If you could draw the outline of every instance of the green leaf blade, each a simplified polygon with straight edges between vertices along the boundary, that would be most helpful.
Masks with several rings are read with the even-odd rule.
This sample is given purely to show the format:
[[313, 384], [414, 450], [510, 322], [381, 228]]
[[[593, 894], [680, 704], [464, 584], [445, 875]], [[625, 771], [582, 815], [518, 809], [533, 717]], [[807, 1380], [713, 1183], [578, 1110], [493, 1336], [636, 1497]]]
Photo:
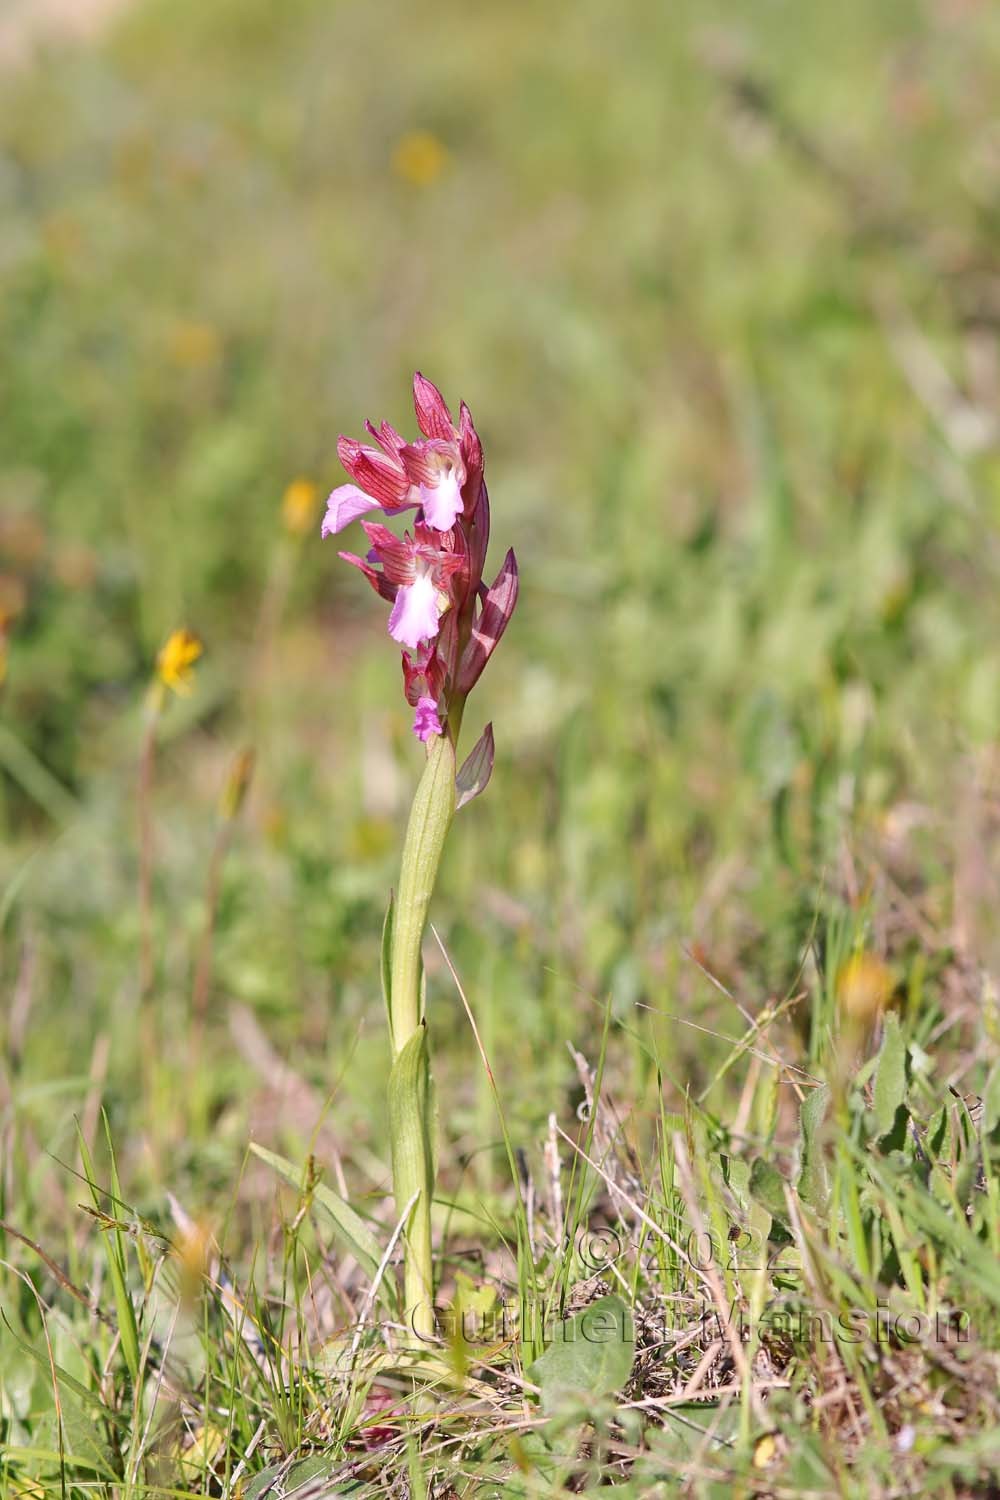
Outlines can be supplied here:
[[[332, 1223], [335, 1235], [343, 1247], [353, 1255], [369, 1279], [374, 1281], [382, 1259], [382, 1250], [374, 1234], [351, 1206], [338, 1194], [323, 1183], [315, 1183], [309, 1190], [314, 1202], [323, 1209]], [[303, 1189], [303, 1172], [290, 1161], [252, 1141], [250, 1150], [276, 1173], [281, 1179], [299, 1190]], [[378, 1291], [383, 1300], [389, 1299], [390, 1293], [383, 1282]]]
[[635, 1354], [634, 1325], [630, 1309], [620, 1297], [612, 1294], [600, 1298], [558, 1326], [555, 1335], [545, 1351], [528, 1369], [528, 1376], [541, 1388], [543, 1409], [551, 1413], [571, 1399], [593, 1401], [609, 1397], [621, 1391], [631, 1376]]

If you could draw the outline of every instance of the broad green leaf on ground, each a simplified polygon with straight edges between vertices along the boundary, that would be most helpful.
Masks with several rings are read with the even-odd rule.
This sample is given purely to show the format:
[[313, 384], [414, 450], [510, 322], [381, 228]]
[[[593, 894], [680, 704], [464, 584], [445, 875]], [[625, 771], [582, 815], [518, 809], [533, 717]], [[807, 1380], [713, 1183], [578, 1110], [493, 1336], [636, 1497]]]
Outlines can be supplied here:
[[[330, 1476], [333, 1466], [331, 1458], [321, 1454], [312, 1454], [298, 1461], [288, 1470], [283, 1462], [271, 1463], [253, 1478], [245, 1492], [245, 1500], [263, 1500], [264, 1496], [278, 1494], [292, 1498], [300, 1489], [303, 1495], [314, 1492], [309, 1481], [317, 1481]], [[349, 1489], [329, 1488], [324, 1487], [314, 1493], [334, 1494], [349, 1493]], [[280, 1480], [280, 1489], [274, 1488]]]
[[549, 1412], [564, 1403], [567, 1397], [584, 1397], [595, 1400], [618, 1393], [628, 1381], [634, 1361], [635, 1345], [634, 1325], [629, 1308], [619, 1296], [609, 1295], [599, 1299], [556, 1327], [553, 1339], [546, 1350], [529, 1368], [528, 1375], [541, 1389], [543, 1407]]
[[[34, 1348], [17, 1334], [1, 1308], [0, 1315], [8, 1333], [25, 1353], [50, 1377], [54, 1373], [59, 1386], [61, 1399], [65, 1388], [75, 1393], [82, 1403], [99, 1411], [103, 1418], [113, 1423], [125, 1432], [128, 1428], [128, 1417], [109, 1408], [97, 1393], [90, 1390], [59, 1364], [52, 1365], [49, 1352]], [[6, 1395], [8, 1364], [3, 1366], [4, 1382], [4, 1394]], [[9, 1357], [5, 1351], [5, 1360]]]

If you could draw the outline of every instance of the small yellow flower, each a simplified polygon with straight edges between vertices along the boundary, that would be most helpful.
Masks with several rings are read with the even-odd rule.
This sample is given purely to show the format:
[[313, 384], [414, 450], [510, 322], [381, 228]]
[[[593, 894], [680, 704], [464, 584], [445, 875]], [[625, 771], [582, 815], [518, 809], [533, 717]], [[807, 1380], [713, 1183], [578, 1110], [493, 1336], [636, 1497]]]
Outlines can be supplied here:
[[209, 1274], [215, 1251], [214, 1237], [206, 1224], [191, 1220], [185, 1223], [173, 1248], [180, 1272], [182, 1299], [189, 1304], [200, 1290], [205, 1277]]
[[890, 969], [877, 956], [862, 951], [849, 959], [838, 975], [838, 999], [844, 1014], [852, 1021], [866, 1023], [873, 1021], [886, 1008], [895, 988], [895, 979]]
[[167, 344], [169, 356], [173, 362], [181, 368], [192, 369], [206, 368], [218, 363], [222, 354], [222, 340], [218, 329], [210, 323], [191, 320], [184, 320], [176, 322], [169, 331]]
[[68, 213], [53, 213], [44, 220], [41, 226], [45, 247], [53, 258], [59, 261], [78, 260], [83, 244], [83, 237], [80, 222]]
[[285, 490], [282, 500], [282, 518], [287, 531], [294, 536], [304, 536], [312, 530], [318, 512], [320, 495], [318, 486], [311, 481], [300, 477], [291, 482]]
[[769, 1432], [761, 1436], [755, 1444], [752, 1463], [757, 1470], [768, 1468], [777, 1456], [778, 1452], [778, 1445], [775, 1436]]
[[439, 178], [449, 163], [449, 152], [443, 143], [428, 130], [416, 130], [404, 134], [397, 143], [392, 156], [392, 168], [397, 176], [417, 187], [428, 187]]
[[164, 686], [184, 696], [190, 693], [194, 675], [193, 665], [203, 653], [203, 645], [199, 638], [187, 629], [178, 629], [171, 633], [158, 654], [156, 665], [157, 677]]

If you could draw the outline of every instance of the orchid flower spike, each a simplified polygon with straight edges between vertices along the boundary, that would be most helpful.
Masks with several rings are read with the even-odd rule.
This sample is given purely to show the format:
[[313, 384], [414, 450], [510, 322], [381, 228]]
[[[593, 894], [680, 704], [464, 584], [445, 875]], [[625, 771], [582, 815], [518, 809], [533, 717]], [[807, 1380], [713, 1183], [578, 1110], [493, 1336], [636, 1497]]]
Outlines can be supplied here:
[[489, 508], [482, 448], [467, 406], [461, 404], [458, 426], [437, 387], [418, 372], [413, 383], [414, 407], [421, 438], [410, 443], [387, 422], [365, 425], [372, 444], [341, 436], [338, 441], [339, 457], [352, 482], [332, 490], [320, 534], [328, 537], [375, 510], [385, 518], [416, 509], [412, 532], [397, 537], [381, 520], [362, 522], [370, 547], [364, 558], [345, 551], [339, 555], [363, 572], [379, 595], [391, 604], [387, 631], [402, 647], [406, 699], [416, 710], [413, 731], [422, 742], [447, 732], [450, 711], [457, 727], [467, 694], [475, 684], [513, 613], [519, 587], [515, 554], [509, 551], [495, 584], [487, 588], [482, 579], [489, 533]]

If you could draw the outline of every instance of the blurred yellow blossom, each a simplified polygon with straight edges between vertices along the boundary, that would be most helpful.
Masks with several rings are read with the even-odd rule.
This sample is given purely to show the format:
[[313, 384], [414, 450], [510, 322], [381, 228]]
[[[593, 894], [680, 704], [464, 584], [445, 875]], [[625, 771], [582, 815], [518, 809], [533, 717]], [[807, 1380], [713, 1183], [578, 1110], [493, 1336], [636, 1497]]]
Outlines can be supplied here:
[[404, 134], [397, 143], [392, 156], [392, 167], [397, 176], [418, 187], [430, 186], [442, 173], [449, 163], [449, 152], [442, 142], [430, 132], [425, 130], [416, 130]]
[[266, 807], [263, 816], [263, 827], [266, 838], [276, 848], [283, 848], [287, 846], [289, 831], [289, 824], [287, 815], [284, 809], [275, 802]]
[[287, 531], [295, 536], [304, 536], [312, 530], [318, 513], [320, 494], [318, 486], [310, 480], [300, 477], [291, 482], [285, 490], [282, 500], [282, 518]]
[[190, 693], [193, 679], [193, 665], [203, 653], [203, 645], [199, 638], [188, 630], [182, 628], [171, 633], [158, 654], [156, 667], [158, 679], [162, 685], [182, 695]]
[[752, 1461], [755, 1469], [762, 1469], [769, 1467], [778, 1455], [778, 1446], [776, 1438], [773, 1433], [765, 1433], [757, 1441], [754, 1448]]
[[168, 335], [168, 352], [173, 362], [183, 368], [195, 369], [207, 367], [218, 363], [222, 352], [222, 342], [219, 332], [212, 324], [200, 321], [183, 320], [174, 324]]
[[79, 257], [83, 244], [83, 236], [80, 222], [69, 213], [57, 212], [46, 217], [41, 226], [43, 239], [46, 249], [53, 258], [60, 261], [69, 261]]
[[202, 1288], [205, 1278], [210, 1274], [212, 1262], [217, 1252], [213, 1233], [206, 1224], [192, 1219], [185, 1214], [176, 1240], [173, 1246], [173, 1253], [179, 1265], [181, 1298], [189, 1306]]
[[886, 964], [874, 954], [861, 952], [851, 957], [843, 967], [838, 977], [838, 999], [843, 1012], [852, 1021], [863, 1023], [871, 1022], [886, 1008], [895, 988], [895, 978]]

